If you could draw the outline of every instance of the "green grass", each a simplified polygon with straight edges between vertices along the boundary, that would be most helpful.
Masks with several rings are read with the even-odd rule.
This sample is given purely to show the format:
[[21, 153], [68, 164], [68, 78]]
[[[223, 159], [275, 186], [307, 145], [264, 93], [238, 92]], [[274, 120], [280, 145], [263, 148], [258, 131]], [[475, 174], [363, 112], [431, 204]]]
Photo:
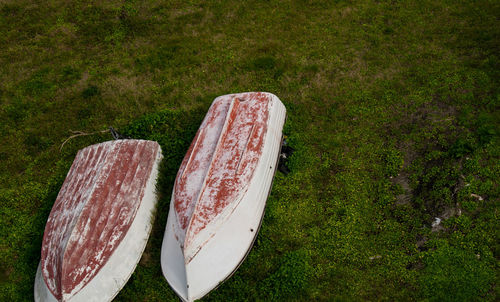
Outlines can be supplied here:
[[[158, 187], [160, 198], [153, 231], [141, 262], [116, 301], [176, 301], [175, 295], [161, 275], [159, 255], [175, 173], [211, 101], [218, 95], [247, 91], [268, 91], [277, 95], [287, 107], [288, 119], [284, 129], [290, 145], [297, 150], [289, 160], [290, 175], [277, 173], [261, 230], [252, 251], [235, 275], [204, 299], [208, 301], [309, 301], [408, 300], [441, 301], [499, 300], [498, 277], [499, 273], [500, 85], [500, 6], [498, 1], [192, 1], [0, 1], [0, 269], [0, 301], [32, 301], [35, 272], [39, 261], [44, 225], [59, 189], [78, 149], [112, 138], [106, 133], [77, 137], [60, 146], [72, 131], [96, 132], [111, 126], [133, 137], [157, 140], [166, 154]], [[440, 228], [431, 229], [436, 216], [443, 219]]]

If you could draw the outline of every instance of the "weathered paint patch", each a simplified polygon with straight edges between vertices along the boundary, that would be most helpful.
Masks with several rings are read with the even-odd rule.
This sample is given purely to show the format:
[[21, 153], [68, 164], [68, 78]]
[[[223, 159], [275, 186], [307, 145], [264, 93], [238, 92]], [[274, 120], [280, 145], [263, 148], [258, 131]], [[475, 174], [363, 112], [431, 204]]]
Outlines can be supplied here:
[[174, 198], [174, 204], [181, 231], [177, 236], [184, 240], [185, 231], [187, 228], [195, 206], [215, 149], [218, 140], [221, 134], [222, 128], [230, 105], [231, 99], [225, 99], [213, 103], [210, 109], [200, 127], [179, 169], [175, 185]]
[[156, 142], [137, 140], [118, 140], [90, 146], [79, 151], [55, 201], [46, 226], [42, 246], [42, 274], [48, 288], [57, 299], [70, 298], [82, 288], [97, 274], [126, 234], [140, 205], [147, 181], [152, 172], [155, 160], [160, 148]]
[[265, 93], [243, 93], [245, 94], [230, 95], [217, 98], [212, 105], [183, 161], [179, 170], [174, 191], [174, 205], [177, 218], [176, 235], [184, 249], [197, 249], [189, 246], [195, 237], [213, 221], [217, 220], [222, 212], [238, 200], [238, 196], [246, 191], [262, 153], [264, 137], [267, 131], [270, 99]]

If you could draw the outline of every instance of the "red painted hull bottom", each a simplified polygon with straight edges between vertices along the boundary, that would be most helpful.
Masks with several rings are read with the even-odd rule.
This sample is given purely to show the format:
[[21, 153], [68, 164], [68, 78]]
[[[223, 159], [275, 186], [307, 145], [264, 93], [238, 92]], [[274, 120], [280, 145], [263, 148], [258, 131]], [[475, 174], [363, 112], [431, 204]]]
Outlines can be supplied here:
[[286, 112], [285, 107], [277, 97], [269, 93], [253, 92], [221, 96], [214, 100], [179, 169], [174, 187], [162, 248], [161, 259], [163, 273], [169, 284], [184, 302], [201, 298], [230, 276], [242, 262], [250, 249], [257, 234], [264, 212], [266, 200], [270, 191], [280, 149], [283, 128]]
[[57, 197], [47, 222], [42, 243], [42, 254], [35, 281], [35, 301], [111, 301], [130, 277], [141, 257], [150, 233], [156, 200], [155, 188], [159, 162], [162, 158], [160, 146], [156, 142], [139, 140], [116, 140], [90, 146], [79, 151]]

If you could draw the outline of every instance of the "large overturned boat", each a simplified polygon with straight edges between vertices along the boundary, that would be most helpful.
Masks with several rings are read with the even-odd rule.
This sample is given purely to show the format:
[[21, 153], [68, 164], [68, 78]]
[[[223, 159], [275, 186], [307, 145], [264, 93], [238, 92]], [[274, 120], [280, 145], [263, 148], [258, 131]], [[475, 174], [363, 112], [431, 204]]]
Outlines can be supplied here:
[[114, 140], [90, 146], [79, 151], [60, 190], [46, 224], [41, 251], [41, 259], [36, 276], [34, 289], [35, 301], [111, 301], [125, 284], [133, 272], [142, 255], [150, 233], [156, 200], [155, 187], [159, 163], [162, 157], [160, 146], [156, 142], [141, 140]]
[[212, 104], [193, 141], [179, 169], [175, 183], [161, 253], [161, 262], [163, 273], [169, 284], [184, 302], [201, 298], [230, 276], [238, 267], [247, 255], [258, 232], [264, 213], [265, 204], [270, 191], [279, 155], [286, 112], [284, 105], [274, 94], [260, 92], [252, 92], [226, 95], [216, 98]]

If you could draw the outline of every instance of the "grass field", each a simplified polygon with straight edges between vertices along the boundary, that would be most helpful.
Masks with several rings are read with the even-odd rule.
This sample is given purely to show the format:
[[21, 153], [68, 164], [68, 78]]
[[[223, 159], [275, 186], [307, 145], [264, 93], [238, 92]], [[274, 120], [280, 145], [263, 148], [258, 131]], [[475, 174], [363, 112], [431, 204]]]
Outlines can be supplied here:
[[[112, 138], [107, 132], [73, 138], [59, 149], [72, 130], [92, 133], [114, 127], [132, 137], [157, 140], [165, 153], [158, 190], [160, 198], [153, 231], [141, 262], [116, 301], [176, 301], [176, 297], [161, 274], [159, 255], [175, 173], [211, 101], [218, 95], [247, 91], [269, 91], [279, 96], [289, 112], [285, 130], [289, 144], [296, 150], [289, 161], [290, 175], [276, 174], [260, 234], [249, 256], [234, 276], [202, 300], [207, 301], [355, 301], [365, 300], [412, 301], [499, 301], [500, 243], [500, 137], [500, 2], [495, 0], [461, 1], [193, 1], [28, 1], [0, 0], [0, 301], [31, 301], [45, 222], [60, 187], [78, 149]], [[432, 226], [438, 216], [442, 224]]]

